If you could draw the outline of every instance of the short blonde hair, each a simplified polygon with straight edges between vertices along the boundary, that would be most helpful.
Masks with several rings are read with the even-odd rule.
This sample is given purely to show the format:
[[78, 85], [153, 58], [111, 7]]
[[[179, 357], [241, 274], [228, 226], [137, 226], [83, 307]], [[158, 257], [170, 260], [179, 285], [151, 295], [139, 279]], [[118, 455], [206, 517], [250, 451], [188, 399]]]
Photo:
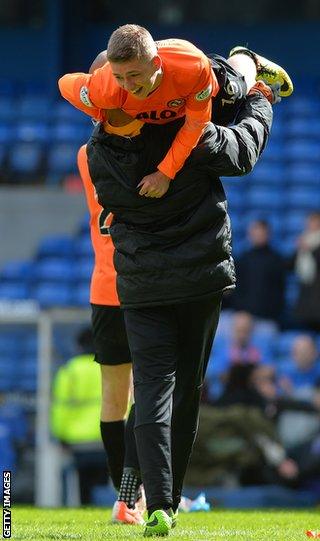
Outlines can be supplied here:
[[143, 27], [133, 24], [129, 24], [118, 27], [112, 34], [109, 40], [107, 48], [107, 57], [109, 61], [117, 63], [127, 62], [134, 59], [148, 61], [152, 60], [157, 54], [157, 47], [150, 33]]

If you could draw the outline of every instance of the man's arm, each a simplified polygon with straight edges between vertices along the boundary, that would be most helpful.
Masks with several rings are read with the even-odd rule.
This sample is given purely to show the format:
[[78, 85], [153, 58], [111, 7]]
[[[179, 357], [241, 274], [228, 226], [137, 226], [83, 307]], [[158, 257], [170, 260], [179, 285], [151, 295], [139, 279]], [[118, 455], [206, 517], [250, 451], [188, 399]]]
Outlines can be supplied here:
[[220, 176], [240, 176], [249, 173], [253, 168], [266, 145], [271, 127], [273, 114], [271, 105], [261, 92], [257, 90], [247, 97], [242, 106], [237, 117], [237, 122], [235, 126], [229, 128], [213, 125], [207, 131], [199, 145], [194, 150], [188, 162], [188, 165], [205, 165], [209, 167], [211, 172]]

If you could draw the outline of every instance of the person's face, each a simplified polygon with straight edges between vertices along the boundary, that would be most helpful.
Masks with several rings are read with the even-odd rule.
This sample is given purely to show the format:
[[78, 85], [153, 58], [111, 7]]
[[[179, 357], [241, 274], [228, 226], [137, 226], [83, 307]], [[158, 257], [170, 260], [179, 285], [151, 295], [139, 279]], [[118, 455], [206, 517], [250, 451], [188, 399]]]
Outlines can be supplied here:
[[263, 225], [255, 222], [250, 225], [248, 232], [248, 235], [251, 242], [253, 246], [258, 246], [256, 247], [264, 246], [268, 244], [269, 238], [269, 234], [268, 229]]
[[235, 342], [240, 345], [244, 344], [244, 345], [248, 343], [251, 337], [252, 329], [252, 321], [251, 317], [247, 314], [239, 313], [234, 316], [234, 320], [233, 337]]
[[307, 230], [310, 232], [320, 232], [320, 215], [316, 214], [313, 214], [309, 216], [307, 222]]
[[317, 356], [317, 351], [313, 340], [308, 337], [301, 336], [295, 340], [292, 350], [294, 360], [296, 364], [300, 369], [304, 370], [312, 367], [316, 360]]
[[138, 99], [145, 99], [154, 88], [158, 79], [160, 72], [160, 60], [158, 56], [149, 61], [135, 59], [125, 62], [120, 63], [110, 62], [110, 66], [113, 74], [119, 86]]

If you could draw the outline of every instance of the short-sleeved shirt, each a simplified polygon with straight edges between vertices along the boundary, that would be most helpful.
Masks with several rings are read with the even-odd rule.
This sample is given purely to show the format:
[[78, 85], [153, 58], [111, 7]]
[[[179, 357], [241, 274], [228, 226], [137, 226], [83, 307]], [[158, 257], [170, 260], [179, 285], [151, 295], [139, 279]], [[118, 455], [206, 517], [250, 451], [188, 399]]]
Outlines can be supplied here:
[[161, 60], [163, 75], [160, 85], [144, 99], [139, 99], [120, 87], [112, 73], [111, 68], [108, 62], [91, 75], [82, 73], [68, 74], [59, 80], [59, 86], [62, 96], [84, 112], [99, 120], [105, 120], [104, 110], [121, 108], [133, 117], [149, 123], [166, 123], [185, 115], [186, 119], [167, 154], [157, 168], [169, 177], [173, 178], [197, 143], [206, 124], [211, 119], [211, 98], [217, 94], [219, 87], [217, 80], [212, 70], [209, 58], [200, 50], [188, 41], [176, 39], [170, 39], [163, 41], [157, 42], [159, 56]]

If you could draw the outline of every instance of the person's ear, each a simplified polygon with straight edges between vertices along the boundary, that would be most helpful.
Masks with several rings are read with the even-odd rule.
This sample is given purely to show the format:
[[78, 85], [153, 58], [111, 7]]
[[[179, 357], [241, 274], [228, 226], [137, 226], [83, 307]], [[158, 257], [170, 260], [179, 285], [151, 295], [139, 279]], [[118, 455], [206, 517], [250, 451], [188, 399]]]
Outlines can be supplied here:
[[160, 59], [159, 55], [156, 55], [153, 60], [153, 63], [156, 70], [159, 70], [161, 68], [162, 64], [161, 57]]

